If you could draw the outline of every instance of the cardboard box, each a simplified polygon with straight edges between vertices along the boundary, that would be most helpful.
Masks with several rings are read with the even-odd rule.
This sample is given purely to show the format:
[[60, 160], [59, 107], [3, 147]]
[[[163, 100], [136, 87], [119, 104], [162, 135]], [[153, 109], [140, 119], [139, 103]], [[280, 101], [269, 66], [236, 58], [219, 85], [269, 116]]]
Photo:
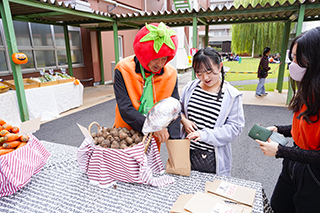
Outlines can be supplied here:
[[249, 211], [241, 206], [234, 205], [224, 202], [224, 200], [219, 197], [215, 197], [206, 193], [200, 192], [198, 192], [194, 195], [180, 195], [170, 211], [170, 213], [182, 213], [186, 212], [199, 213], [249, 213], [252, 211]]
[[250, 188], [237, 185], [227, 182], [219, 180], [215, 180], [212, 182], [206, 182], [205, 188], [205, 192], [214, 194], [228, 200], [251, 207], [253, 206], [255, 199], [256, 190]]
[[[40, 86], [40, 83], [31, 79], [27, 78], [25, 79], [23, 79], [24, 89], [27, 89], [36, 88]], [[12, 89], [16, 90], [16, 88], [14, 80], [6, 80], [8, 81], [4, 81], [3, 83], [11, 87]]]
[[170, 213], [187, 213], [190, 211], [185, 210], [184, 207], [187, 203], [193, 196], [193, 194], [181, 194], [176, 201], [172, 207], [170, 211]]

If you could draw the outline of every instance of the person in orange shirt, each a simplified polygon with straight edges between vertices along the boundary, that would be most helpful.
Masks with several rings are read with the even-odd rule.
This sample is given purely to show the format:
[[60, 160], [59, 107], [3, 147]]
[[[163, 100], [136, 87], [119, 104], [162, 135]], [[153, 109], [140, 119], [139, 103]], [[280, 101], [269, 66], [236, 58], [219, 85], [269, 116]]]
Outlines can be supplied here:
[[267, 156], [274, 156], [277, 158], [284, 158], [282, 171], [280, 175], [271, 198], [271, 206], [275, 213], [291, 213], [320, 212], [320, 206], [319, 198], [320, 192], [320, 88], [320, 53], [319, 48], [314, 47], [320, 47], [320, 27], [317, 27], [301, 34], [294, 39], [291, 45], [289, 57], [292, 62], [289, 67], [290, 76], [295, 80], [293, 88], [297, 88], [289, 105], [289, 109], [293, 111], [293, 120], [292, 125], [267, 127], [269, 130], [276, 131], [287, 137], [292, 137], [294, 141], [294, 147], [283, 146], [269, 139], [266, 143], [256, 139], [263, 153]]
[[[148, 24], [138, 32], [134, 40], [133, 47], [135, 55], [127, 57], [117, 63], [115, 68], [114, 85], [114, 90], [116, 98], [116, 111], [114, 128], [123, 127], [135, 130], [142, 133], [143, 125], [148, 111], [159, 101], [169, 97], [173, 97], [179, 100], [177, 70], [171, 65], [167, 63], [174, 58], [177, 51], [178, 45], [178, 38], [175, 32], [170, 28], [161, 22]], [[153, 133], [160, 151], [161, 142], [165, 142], [169, 139], [180, 139], [180, 116], [166, 128]]]

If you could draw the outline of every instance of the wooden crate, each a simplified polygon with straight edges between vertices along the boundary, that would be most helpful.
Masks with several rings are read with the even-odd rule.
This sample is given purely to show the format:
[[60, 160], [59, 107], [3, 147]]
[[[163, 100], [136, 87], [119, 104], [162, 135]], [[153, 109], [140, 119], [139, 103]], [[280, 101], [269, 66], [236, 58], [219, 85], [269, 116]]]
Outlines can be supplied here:
[[[40, 83], [31, 79], [27, 78], [25, 79], [23, 79], [24, 89], [28, 89], [35, 88], [39, 87], [40, 85], [39, 86]], [[3, 83], [9, 86], [13, 89], [16, 90], [16, 89], [15, 85], [14, 80], [6, 80], [8, 81], [4, 81]]]
[[38, 83], [40, 84], [40, 87], [50, 86], [59, 84], [58, 80], [55, 81], [43, 82]]
[[61, 83], [65, 83], [74, 82], [75, 78], [73, 77], [72, 77], [68, 79], [64, 79], [58, 80], [59, 84]]

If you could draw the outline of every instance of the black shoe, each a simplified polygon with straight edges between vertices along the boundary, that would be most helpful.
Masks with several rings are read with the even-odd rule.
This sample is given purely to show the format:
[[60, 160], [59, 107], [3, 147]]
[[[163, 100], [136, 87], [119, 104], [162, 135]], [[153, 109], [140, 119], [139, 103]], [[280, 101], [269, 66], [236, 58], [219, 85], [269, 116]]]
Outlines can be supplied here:
[[268, 93], [266, 93], [264, 94], [260, 95], [263, 97], [268, 95]]
[[261, 95], [255, 94], [255, 97], [261, 98], [263, 96]]

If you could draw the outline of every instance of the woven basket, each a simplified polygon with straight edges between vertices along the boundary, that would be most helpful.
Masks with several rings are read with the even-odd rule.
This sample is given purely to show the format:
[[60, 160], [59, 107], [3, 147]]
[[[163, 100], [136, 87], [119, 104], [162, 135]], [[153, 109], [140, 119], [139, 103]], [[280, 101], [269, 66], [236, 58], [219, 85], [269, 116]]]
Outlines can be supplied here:
[[[8, 91], [10, 88], [9, 86], [5, 85], [0, 83], [0, 93], [4, 93]], [[3, 86], [4, 86], [4, 87], [3, 88]]]

